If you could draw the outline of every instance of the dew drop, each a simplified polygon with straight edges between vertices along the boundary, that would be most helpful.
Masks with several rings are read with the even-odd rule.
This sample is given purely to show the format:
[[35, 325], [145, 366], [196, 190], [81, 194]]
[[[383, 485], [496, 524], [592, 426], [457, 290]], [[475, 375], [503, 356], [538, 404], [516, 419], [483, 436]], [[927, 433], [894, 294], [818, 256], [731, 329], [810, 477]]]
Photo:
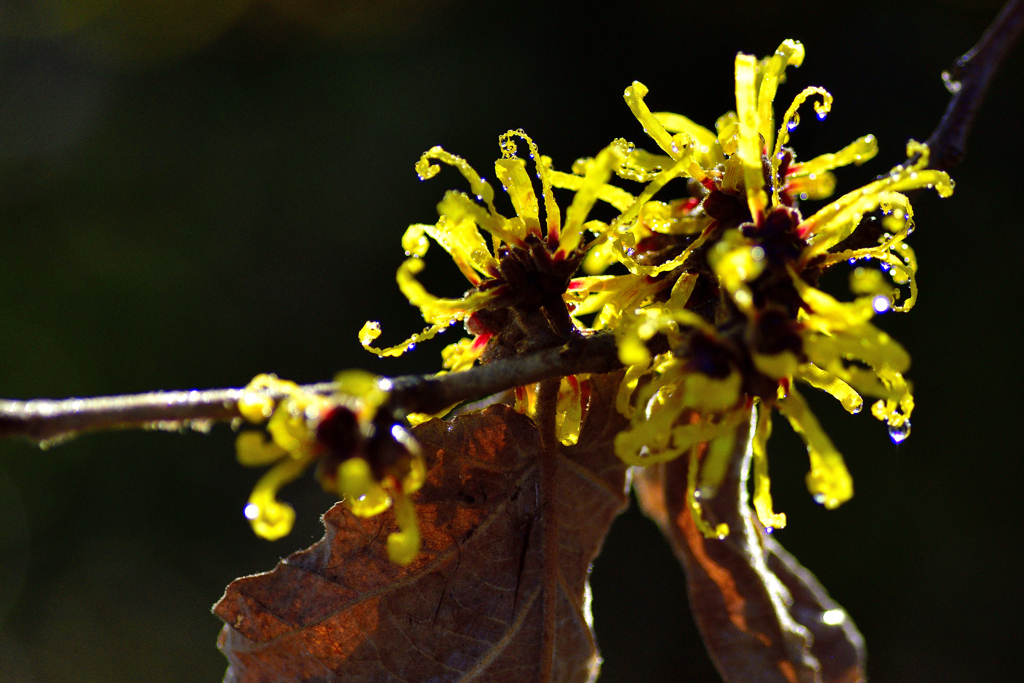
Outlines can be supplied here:
[[800, 121], [799, 113], [795, 113], [792, 118], [787, 124], [787, 128], [791, 131], [795, 129], [799, 125]]
[[830, 609], [822, 612], [821, 617], [822, 622], [827, 625], [834, 626], [841, 624], [845, 619], [845, 613], [840, 609]]
[[259, 508], [256, 504], [250, 503], [245, 506], [244, 511], [244, 516], [250, 520], [254, 520], [258, 518], [260, 512]]
[[911, 431], [911, 424], [909, 420], [905, 420], [900, 426], [889, 426], [889, 433], [892, 443], [899, 444], [906, 440], [909, 436]]
[[820, 493], [814, 495], [814, 501], [819, 504], [824, 504], [826, 499], [825, 495]]

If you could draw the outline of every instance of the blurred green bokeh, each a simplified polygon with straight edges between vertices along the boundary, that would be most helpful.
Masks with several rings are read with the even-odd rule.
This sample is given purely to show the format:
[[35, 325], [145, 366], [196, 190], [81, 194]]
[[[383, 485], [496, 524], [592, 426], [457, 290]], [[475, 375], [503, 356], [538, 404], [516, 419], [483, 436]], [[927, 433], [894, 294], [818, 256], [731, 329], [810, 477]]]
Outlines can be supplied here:
[[[434, 221], [436, 201], [461, 181], [453, 172], [421, 185], [412, 168], [421, 151], [440, 143], [489, 175], [499, 133], [523, 126], [561, 170], [620, 136], [650, 146], [620, 96], [634, 78], [649, 86], [652, 109], [677, 111], [707, 125], [733, 106], [732, 59], [738, 50], [768, 55], [784, 37], [804, 41], [808, 59], [779, 94], [784, 101], [806, 85], [823, 85], [835, 95], [834, 112], [821, 124], [806, 116], [792, 143], [805, 159], [871, 132], [882, 142], [878, 160], [838, 174], [844, 192], [901, 162], [906, 138], [926, 139], [948, 101], [938, 74], [974, 43], [998, 9], [999, 2], [714, 2], [633, 2], [615, 11], [550, 3], [507, 4], [288, 0], [34, 1], [0, 6], [0, 395], [13, 399], [242, 385], [265, 370], [299, 381], [320, 381], [349, 366], [390, 374], [436, 370], [442, 339], [397, 360], [379, 360], [360, 350], [355, 334], [366, 319], [381, 320], [387, 344], [423, 327], [393, 283], [406, 224]], [[917, 403], [913, 436], [898, 449], [869, 415], [850, 417], [828, 399], [813, 404], [856, 477], [857, 496], [837, 512], [816, 507], [802, 485], [807, 460], [799, 441], [780, 423], [770, 449], [776, 504], [791, 520], [778, 538], [821, 578], [866, 633], [872, 681], [1010, 681], [1021, 644], [1020, 524], [1012, 517], [1023, 474], [1016, 404], [1022, 388], [1019, 336], [1022, 173], [1024, 50], [1017, 49], [995, 83], [948, 201], [922, 195], [915, 208], [922, 300], [911, 314], [879, 321], [912, 352]], [[219, 427], [210, 434], [119, 433], [87, 437], [44, 453], [25, 443], [0, 442], [0, 681], [219, 681], [226, 663], [213, 646], [219, 625], [208, 609], [235, 576], [271, 569], [279, 558], [320, 538], [319, 516], [333, 501], [307, 479], [283, 491], [299, 512], [293, 535], [271, 544], [254, 537], [240, 511], [258, 474], [235, 465], [230, 429]], [[688, 613], [681, 571], [654, 528], [633, 510], [617, 524], [593, 572], [594, 610], [606, 681], [717, 680]], [[458, 295], [466, 284], [439, 250], [428, 255], [425, 280], [432, 291]]]

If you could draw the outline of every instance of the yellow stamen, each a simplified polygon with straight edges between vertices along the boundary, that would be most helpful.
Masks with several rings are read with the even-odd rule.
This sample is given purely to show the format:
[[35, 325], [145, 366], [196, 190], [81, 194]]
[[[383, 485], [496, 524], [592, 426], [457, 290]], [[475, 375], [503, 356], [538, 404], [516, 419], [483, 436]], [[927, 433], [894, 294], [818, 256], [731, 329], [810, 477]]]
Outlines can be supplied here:
[[790, 137], [790, 127], [795, 125], [798, 108], [812, 95], [817, 94], [822, 97], [822, 102], [814, 102], [814, 108], [818, 118], [824, 118], [831, 109], [833, 98], [825, 89], [818, 87], [809, 87], [800, 92], [785, 112], [771, 159], [771, 165], [772, 169], [771, 178], [773, 193], [772, 205], [777, 207], [780, 203], [779, 199], [780, 183], [778, 177], [778, 169], [780, 164], [782, 152], [782, 146], [788, 142]]
[[285, 450], [272, 441], [268, 441], [263, 433], [259, 431], [243, 431], [236, 439], [236, 453], [238, 462], [244, 466], [253, 467], [267, 466], [279, 460], [287, 454]]
[[925, 187], [934, 188], [942, 198], [952, 195], [954, 184], [945, 172], [926, 169], [927, 159], [927, 147], [911, 140], [907, 147], [908, 156], [920, 155], [916, 163], [906, 166], [897, 166], [885, 177], [847, 194], [823, 208], [800, 224], [799, 231], [809, 238], [810, 243], [801, 256], [799, 268], [816, 255], [823, 254], [850, 235], [859, 224], [863, 215], [878, 208], [883, 201], [891, 201], [893, 193]]
[[686, 134], [670, 135], [663, 125], [642, 100], [649, 91], [647, 87], [638, 81], [634, 81], [624, 92], [624, 99], [634, 115], [643, 126], [645, 131], [658, 145], [667, 154], [675, 160], [682, 158], [685, 149], [692, 146], [692, 138]]
[[358, 333], [358, 340], [364, 349], [381, 357], [399, 357], [419, 343], [432, 338], [449, 327], [455, 320], [435, 324], [425, 329], [421, 332], [413, 335], [404, 341], [394, 346], [381, 349], [373, 348], [372, 344], [381, 334], [380, 324], [376, 321], [367, 321]]
[[725, 159], [718, 141], [717, 134], [681, 115], [668, 112], [658, 112], [653, 114], [654, 118], [665, 127], [669, 133], [682, 133], [693, 139], [697, 146], [695, 156], [702, 168], [714, 168], [718, 163], [723, 163]]
[[294, 523], [295, 513], [291, 506], [276, 499], [277, 492], [286, 484], [297, 478], [312, 462], [314, 456], [308, 453], [296, 458], [285, 458], [262, 476], [255, 486], [245, 510], [245, 515], [249, 520], [256, 535], [271, 541], [276, 540], [290, 533]]
[[743, 166], [743, 174], [748, 206], [755, 223], [760, 224], [767, 202], [767, 198], [763, 189], [764, 183], [762, 162], [763, 144], [759, 135], [756, 89], [757, 59], [753, 56], [740, 53], [735, 58], [735, 89], [739, 129], [738, 154]]
[[699, 457], [698, 459], [699, 446], [695, 446], [690, 449], [689, 458], [686, 496], [693, 520], [698, 530], [707, 538], [723, 539], [729, 535], [729, 528], [727, 524], [721, 523], [713, 527], [704, 519], [701, 506], [696, 497], [696, 489]]
[[757, 97], [758, 133], [765, 139], [765, 145], [768, 149], [772, 149], [772, 137], [774, 133], [773, 114], [773, 104], [777, 91], [778, 85], [783, 81], [785, 69], [789, 66], [800, 67], [805, 56], [805, 50], [802, 44], [796, 40], [786, 39], [777, 49], [774, 55], [768, 59], [763, 68]]
[[752, 449], [754, 472], [754, 487], [753, 502], [757, 516], [763, 526], [770, 530], [784, 528], [786, 524], [786, 515], [782, 513], [774, 513], [770, 488], [770, 478], [768, 473], [767, 444], [772, 429], [771, 418], [771, 409], [763, 402], [759, 402], [757, 409], [757, 423], [752, 442]]
[[806, 363], [799, 366], [796, 371], [795, 377], [815, 388], [824, 391], [837, 399], [845, 410], [851, 414], [859, 413], [863, 406], [863, 399], [855, 389], [845, 382], [834, 375], [818, 367], [812, 363]]
[[577, 191], [567, 212], [566, 224], [559, 240], [560, 249], [567, 253], [573, 252], [580, 243], [584, 221], [598, 198], [600, 189], [607, 184], [613, 169], [621, 164], [625, 157], [624, 151], [616, 145], [611, 145], [600, 152], [594, 162], [588, 169], [581, 186]]
[[517, 136], [527, 143], [542, 183], [542, 188], [548, 233], [549, 237], [557, 239], [559, 234], [561, 218], [558, 207], [554, 199], [550, 174], [550, 158], [541, 156], [536, 144], [522, 129], [518, 130], [511, 130], [499, 137], [499, 144], [502, 149], [503, 158], [513, 157], [516, 151], [516, 146], [512, 138]]
[[580, 433], [582, 417], [582, 409], [580, 379], [574, 376], [562, 378], [559, 389], [556, 410], [556, 436], [563, 445], [570, 446], [576, 444]]
[[415, 166], [416, 171], [421, 180], [425, 180], [435, 177], [440, 170], [438, 165], [429, 163], [429, 159], [437, 159], [456, 168], [470, 184], [471, 191], [488, 205], [491, 214], [497, 214], [493, 204], [494, 192], [492, 186], [482, 179], [479, 175], [465, 159], [449, 153], [439, 146], [435, 146], [422, 154], [420, 159]]
[[820, 174], [852, 163], [858, 166], [875, 157], [878, 151], [877, 137], [870, 134], [859, 138], [836, 153], [827, 153], [814, 158], [806, 162], [801, 162], [794, 165], [790, 178]]
[[414, 506], [408, 497], [401, 489], [392, 490], [396, 519], [400, 531], [390, 533], [387, 538], [387, 548], [389, 559], [397, 565], [404, 566], [411, 564], [419, 552], [422, 539]]
[[385, 491], [373, 476], [371, 469], [366, 460], [360, 457], [354, 457], [343, 461], [339, 466], [337, 472], [337, 492], [342, 496], [350, 510], [358, 517], [369, 517], [377, 515], [387, 509], [392, 502]]
[[802, 397], [794, 388], [790, 387], [788, 394], [778, 400], [779, 410], [786, 416], [794, 430], [801, 436], [807, 446], [810, 462], [810, 470], [807, 476], [807, 485], [815, 500], [829, 509], [837, 507], [851, 498], [853, 494], [853, 484], [841, 455], [835, 448]]

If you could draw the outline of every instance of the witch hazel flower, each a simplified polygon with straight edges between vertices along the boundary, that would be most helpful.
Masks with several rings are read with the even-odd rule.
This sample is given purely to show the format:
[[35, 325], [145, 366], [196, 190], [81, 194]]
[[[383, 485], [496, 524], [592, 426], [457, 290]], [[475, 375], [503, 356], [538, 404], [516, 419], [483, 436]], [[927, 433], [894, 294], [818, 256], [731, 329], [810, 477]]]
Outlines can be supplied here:
[[[469, 184], [471, 192], [449, 191], [438, 205], [439, 220], [433, 225], [411, 225], [401, 240], [409, 258], [399, 267], [396, 280], [411, 304], [419, 308], [429, 328], [396, 346], [380, 349], [370, 346], [380, 333], [379, 323], [370, 321], [360, 330], [360, 341], [366, 349], [380, 356], [397, 356], [460, 321], [474, 337], [461, 340], [442, 351], [445, 371], [462, 371], [479, 362], [488, 362], [567, 343], [580, 332], [565, 297], [566, 291], [577, 286], [571, 282], [586, 252], [584, 238], [593, 225], [587, 218], [596, 201], [608, 192], [607, 180], [626, 157], [625, 143], [616, 141], [603, 150], [582, 177], [553, 171], [550, 158], [542, 157], [534, 141], [520, 129], [500, 136], [501, 157], [495, 163], [495, 175], [510, 199], [515, 215], [507, 218], [495, 209], [493, 186], [464, 160], [436, 146], [424, 154], [415, 166], [420, 179], [432, 178], [441, 170], [434, 160], [455, 167]], [[473, 288], [457, 300], [441, 298], [428, 293], [415, 277], [422, 270], [431, 239], [446, 250]], [[564, 377], [559, 397], [558, 436], [566, 444], [576, 443], [588, 392], [586, 377]], [[516, 408], [531, 415], [536, 401], [536, 387], [527, 386], [516, 389]], [[576, 190], [564, 216], [552, 193], [554, 187]], [[541, 194], [527, 169], [527, 160], [519, 157], [517, 139], [526, 144]], [[413, 421], [426, 418], [414, 414]]]
[[[806, 442], [811, 462], [806, 484], [817, 501], [832, 509], [852, 497], [852, 481], [840, 455], [795, 387], [798, 381], [831, 394], [851, 413], [860, 412], [864, 395], [877, 399], [870, 412], [888, 425], [894, 441], [902, 441], [909, 432], [914, 399], [904, 375], [911, 361], [904, 348], [869, 321], [879, 312], [908, 310], [917, 299], [916, 258], [905, 240], [915, 225], [906, 191], [933, 187], [942, 197], [951, 194], [954, 185], [945, 173], [927, 169], [928, 147], [912, 141], [907, 146], [908, 163], [804, 218], [796, 205], [800, 199], [827, 197], [835, 187], [834, 168], [871, 159], [878, 149], [874, 136], [864, 136], [839, 152], [800, 163], [788, 145], [801, 105], [815, 97], [814, 109], [822, 119], [832, 106], [832, 96], [821, 88], [806, 88], [793, 100], [776, 132], [772, 105], [787, 66], [799, 66], [805, 54], [799, 42], [786, 40], [773, 56], [762, 60], [740, 53], [735, 60], [736, 110], [718, 119], [715, 133], [677, 114], [652, 113], [643, 102], [648, 90], [637, 82], [624, 92], [627, 104], [663, 153], [640, 161], [655, 175], [644, 194], [667, 176], [688, 178], [691, 197], [637, 212], [637, 220], [623, 221], [606, 235], [611, 245], [603, 259], [588, 264], [596, 270], [616, 261], [636, 275], [659, 275], [670, 282], [649, 302], [625, 313], [616, 330], [620, 358], [627, 368], [618, 406], [632, 421], [616, 440], [617, 453], [628, 464], [647, 465], [690, 454], [689, 494], [698, 523], [707, 536], [729, 533], [700, 519], [699, 499], [713, 496], [726, 471], [736, 428], [758, 406], [754, 442], [755, 506], [761, 521], [768, 528], [784, 526], [786, 516], [772, 512], [766, 454], [772, 411], [779, 410]], [[850, 274], [855, 300], [843, 303], [815, 287], [827, 269], [846, 262], [865, 262]], [[881, 270], [866, 267], [869, 260], [880, 261]]]
[[[612, 335], [623, 371], [615, 406], [630, 422], [614, 439], [615, 454], [629, 466], [648, 466], [688, 457], [687, 500], [697, 527], [708, 537], [725, 537], [728, 525], [704, 519], [702, 503], [716, 496], [747, 424], [753, 426], [754, 506], [761, 524], [769, 530], [786, 525], [786, 515], [773, 511], [766, 455], [773, 412], [779, 411], [806, 443], [810, 464], [806, 483], [815, 500], [831, 509], [850, 499], [854, 486], [843, 459], [797, 389], [798, 382], [830, 394], [850, 413], [859, 413], [869, 396], [872, 416], [888, 424], [894, 443], [908, 437], [913, 406], [907, 350], [871, 322], [878, 313], [909, 310], [917, 300], [916, 258], [906, 239], [915, 227], [908, 191], [932, 187], [945, 198], [954, 187], [946, 173], [928, 169], [929, 148], [912, 140], [907, 146], [908, 162], [804, 217], [799, 202], [829, 198], [836, 186], [835, 169], [869, 161], [879, 150], [875, 136], [865, 135], [839, 151], [801, 161], [789, 144], [808, 102], [822, 119], [834, 101], [823, 87], [804, 88], [776, 122], [773, 104], [788, 67], [801, 65], [805, 49], [789, 39], [765, 60], [740, 53], [735, 62], [736, 108], [718, 119], [713, 131], [677, 113], [653, 113], [645, 102], [649, 90], [637, 81], [624, 91], [625, 102], [658, 149], [649, 153], [620, 137], [594, 156], [578, 159], [568, 172], [558, 171], [521, 129], [502, 134], [494, 174], [509, 197], [514, 215], [506, 216], [496, 209], [494, 187], [465, 160], [435, 146], [415, 164], [421, 180], [436, 176], [442, 163], [460, 171], [470, 191], [449, 190], [438, 205], [437, 223], [410, 225], [401, 241], [408, 257], [396, 274], [401, 292], [420, 310], [429, 327], [394, 347], [374, 348], [381, 326], [369, 321], [358, 334], [363, 347], [380, 356], [398, 356], [460, 321], [471, 335], [443, 349], [443, 372], [463, 372], [474, 366], [553, 348], [568, 349], [589, 335]], [[244, 434], [239, 439], [239, 458], [250, 464], [275, 464], [255, 488], [247, 513], [258, 533], [274, 538], [291, 525], [291, 509], [276, 502], [276, 490], [316, 460], [321, 483], [344, 497], [354, 514], [375, 514], [393, 503], [399, 520], [392, 559], [410, 563], [419, 545], [417, 519], [407, 496], [423, 482], [423, 462], [405, 425], [430, 418], [426, 415], [394, 415], [387, 401], [386, 379], [352, 377], [336, 397], [323, 398], [265, 376], [254, 380], [252, 407], [240, 405], [253, 422], [266, 421], [272, 442]], [[588, 375], [561, 377], [555, 420], [557, 437], [565, 445], [575, 444], [590, 400]], [[459, 298], [435, 297], [417, 280], [432, 241], [446, 250], [471, 287]], [[817, 287], [825, 271], [849, 264], [852, 300], [839, 300]], [[530, 384], [514, 390], [515, 408], [534, 417], [539, 388]], [[287, 394], [281, 404], [268, 406], [259, 391], [263, 384]], [[555, 189], [573, 193], [564, 214], [555, 199]], [[673, 198], [665, 188], [674, 180], [687, 191]], [[390, 450], [383, 448], [373, 435], [385, 434]], [[529, 161], [518, 156], [518, 144], [527, 146]]]
[[[327, 397], [266, 373], [255, 377], [245, 389], [237, 407], [248, 423], [265, 426], [265, 430], [243, 430], [236, 439], [237, 458], [245, 466], [271, 466], [256, 484], [244, 512], [256, 535], [273, 541], [290, 533], [296, 515], [291, 506], [276, 499], [279, 490], [316, 463], [316, 476], [325, 491], [336, 493], [349, 510], [358, 517], [372, 517], [393, 506], [399, 530], [388, 535], [387, 548], [390, 559], [397, 564], [409, 565], [419, 552], [421, 538], [416, 513], [408, 495], [420, 489], [426, 477], [426, 469], [420, 447], [403, 421], [389, 409], [390, 381], [359, 370], [340, 373], [334, 380], [336, 391]], [[269, 394], [283, 394], [284, 398], [276, 400]]]

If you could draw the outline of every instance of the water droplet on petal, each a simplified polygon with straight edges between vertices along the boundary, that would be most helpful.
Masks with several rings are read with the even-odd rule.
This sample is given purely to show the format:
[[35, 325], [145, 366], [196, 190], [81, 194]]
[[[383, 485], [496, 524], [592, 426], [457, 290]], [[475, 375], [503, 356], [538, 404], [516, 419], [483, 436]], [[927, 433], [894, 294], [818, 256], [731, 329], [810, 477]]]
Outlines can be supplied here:
[[821, 613], [821, 619], [824, 624], [833, 626], [841, 624], [845, 619], [845, 613], [840, 609], [829, 609]]
[[905, 420], [900, 426], [889, 426], [889, 435], [894, 444], [899, 444], [906, 440], [909, 436], [911, 431], [911, 424], [909, 420]]

